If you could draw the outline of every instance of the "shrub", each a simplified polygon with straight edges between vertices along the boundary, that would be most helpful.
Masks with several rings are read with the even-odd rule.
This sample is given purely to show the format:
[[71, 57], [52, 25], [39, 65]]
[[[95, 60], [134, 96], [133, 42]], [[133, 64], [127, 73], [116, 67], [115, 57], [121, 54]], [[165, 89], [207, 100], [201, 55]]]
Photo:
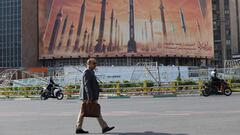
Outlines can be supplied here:
[[181, 82], [182, 80], [180, 76], [179, 75], [176, 79], [177, 82]]
[[179, 85], [197, 85], [197, 83], [193, 81], [184, 81], [179, 83], [181, 84]]
[[147, 81], [147, 87], [153, 87], [154, 86], [154, 82], [152, 81]]

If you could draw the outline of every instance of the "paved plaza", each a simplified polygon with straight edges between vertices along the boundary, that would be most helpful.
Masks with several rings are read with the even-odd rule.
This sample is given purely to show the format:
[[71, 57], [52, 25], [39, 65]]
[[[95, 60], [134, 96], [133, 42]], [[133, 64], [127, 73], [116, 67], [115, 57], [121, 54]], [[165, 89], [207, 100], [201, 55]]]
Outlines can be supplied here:
[[[196, 97], [174, 97], [160, 98], [138, 97], [133, 97], [129, 99], [101, 99], [102, 111], [104, 119], [108, 122], [109, 126], [113, 126], [117, 127], [113, 131], [108, 133], [111, 135], [240, 135], [240, 94], [235, 94], [229, 97], [224, 96]], [[77, 100], [66, 100], [58, 101], [54, 99], [51, 99], [46, 101], [35, 100], [31, 101], [0, 100], [0, 135], [74, 135], [76, 118], [80, 107], [81, 102]], [[83, 128], [89, 131], [91, 135], [101, 134], [101, 129], [96, 119], [94, 118], [85, 118]]]

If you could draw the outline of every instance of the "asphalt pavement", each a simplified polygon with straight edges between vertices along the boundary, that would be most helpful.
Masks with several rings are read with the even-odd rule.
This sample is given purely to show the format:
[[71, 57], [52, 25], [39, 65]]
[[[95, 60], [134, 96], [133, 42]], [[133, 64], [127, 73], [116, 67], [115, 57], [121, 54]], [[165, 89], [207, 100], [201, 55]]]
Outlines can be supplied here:
[[[203, 97], [199, 96], [193, 97], [165, 97], [167, 98], [134, 97], [127, 99], [100, 99], [99, 102], [101, 104], [103, 117], [110, 126], [115, 126], [115, 129], [107, 134], [112, 135], [240, 135], [240, 94], [235, 94], [229, 97], [225, 96], [215, 96]], [[39, 100], [29, 101], [0, 100], [0, 135], [75, 135], [75, 124], [80, 107], [81, 102], [78, 100], [63, 100], [59, 101], [54, 99], [43, 101]], [[96, 119], [94, 118], [85, 118], [83, 128], [89, 131], [91, 135], [96, 135], [101, 134], [101, 129]]]

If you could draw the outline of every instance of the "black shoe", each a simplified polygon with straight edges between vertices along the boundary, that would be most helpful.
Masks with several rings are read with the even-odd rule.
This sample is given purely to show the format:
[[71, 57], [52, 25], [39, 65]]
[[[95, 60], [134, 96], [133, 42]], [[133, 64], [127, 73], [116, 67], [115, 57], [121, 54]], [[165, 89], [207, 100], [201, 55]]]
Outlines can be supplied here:
[[102, 133], [106, 133], [106, 132], [110, 131], [115, 128], [114, 126], [112, 127], [104, 127], [106, 128], [102, 129]]
[[89, 131], [85, 131], [82, 129], [76, 129], [75, 133], [78, 134], [87, 134], [88, 132]]

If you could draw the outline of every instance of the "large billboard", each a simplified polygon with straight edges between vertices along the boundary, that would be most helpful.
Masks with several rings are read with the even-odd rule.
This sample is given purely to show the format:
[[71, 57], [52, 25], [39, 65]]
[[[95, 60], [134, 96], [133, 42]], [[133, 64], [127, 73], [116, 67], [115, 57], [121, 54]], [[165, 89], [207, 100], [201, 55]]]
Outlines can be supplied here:
[[149, 56], [166, 57], [182, 57], [213, 58], [214, 51], [213, 47], [212, 8], [211, 0], [39, 0], [39, 55], [40, 59], [64, 58], [95, 57], [130, 57]]

